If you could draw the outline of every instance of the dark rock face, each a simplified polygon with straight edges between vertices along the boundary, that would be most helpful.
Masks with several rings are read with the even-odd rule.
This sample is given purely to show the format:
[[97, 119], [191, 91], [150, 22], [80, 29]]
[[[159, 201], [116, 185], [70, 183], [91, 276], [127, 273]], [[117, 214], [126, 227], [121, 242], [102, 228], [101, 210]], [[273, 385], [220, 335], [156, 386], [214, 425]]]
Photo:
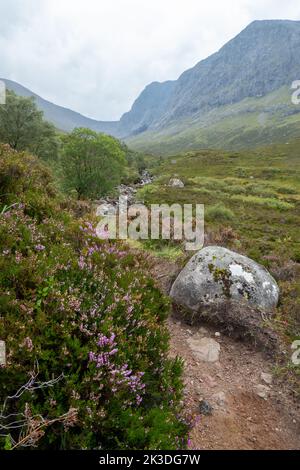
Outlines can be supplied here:
[[162, 128], [181, 119], [191, 116], [199, 117], [212, 109], [228, 104], [234, 104], [248, 97], [261, 97], [285, 85], [291, 86], [292, 81], [299, 79], [300, 53], [300, 21], [268, 20], [253, 22], [237, 36], [227, 43], [217, 52], [183, 73], [177, 81], [151, 84], [142, 93], [135, 102], [130, 112], [122, 117], [121, 122], [126, 125], [127, 132], [132, 132], [142, 124], [145, 130]]
[[259, 265], [251, 259], [221, 247], [215, 246], [211, 246], [201, 250], [195, 254], [180, 273], [174, 283], [171, 289], [170, 295], [174, 302], [192, 312], [198, 312], [205, 307], [218, 307], [223, 303], [229, 302], [232, 304], [236, 303], [239, 305], [244, 304], [258, 310], [271, 311], [276, 307], [279, 297], [279, 290], [276, 282], [263, 266]]
[[256, 21], [252, 23], [237, 36], [226, 44], [215, 54], [200, 62], [196, 66], [182, 74], [177, 81], [167, 112], [163, 119], [165, 122], [183, 117], [188, 115], [201, 114], [213, 108], [238, 102], [247, 97], [263, 96], [285, 85], [291, 86], [291, 83], [299, 76], [300, 52], [300, 22], [274, 20], [270, 21]]
[[124, 134], [129, 133], [127, 134], [135, 135], [145, 131], [154, 123], [160, 119], [163, 114], [167, 111], [170, 98], [172, 95], [176, 81], [168, 81], [163, 83], [154, 82], [147, 86], [134, 103], [130, 111], [123, 115], [120, 121], [120, 125]]

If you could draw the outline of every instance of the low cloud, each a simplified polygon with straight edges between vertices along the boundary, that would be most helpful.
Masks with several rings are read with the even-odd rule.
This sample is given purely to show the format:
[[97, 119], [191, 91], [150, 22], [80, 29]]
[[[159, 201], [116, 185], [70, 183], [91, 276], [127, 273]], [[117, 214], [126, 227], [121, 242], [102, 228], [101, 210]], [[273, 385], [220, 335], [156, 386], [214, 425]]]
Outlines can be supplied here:
[[253, 0], [202, 2], [198, 0], [125, 0], [87, 0], [83, 2], [79, 0], [11, 0], [0, 5], [1, 76], [17, 81], [49, 100], [95, 118], [105, 120], [118, 119], [124, 111], [129, 110], [134, 100], [149, 82], [175, 79], [185, 70], [217, 50], [227, 41], [237, 34], [254, 19], [267, 19], [276, 18], [300, 19], [300, 8], [298, 0], [287, 0], [283, 3], [276, 0]]

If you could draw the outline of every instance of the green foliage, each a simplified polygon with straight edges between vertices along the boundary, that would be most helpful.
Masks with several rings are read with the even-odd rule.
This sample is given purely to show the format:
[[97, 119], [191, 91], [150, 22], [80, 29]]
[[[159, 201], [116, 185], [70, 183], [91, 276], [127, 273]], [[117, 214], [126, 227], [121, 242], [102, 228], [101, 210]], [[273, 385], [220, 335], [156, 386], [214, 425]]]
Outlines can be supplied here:
[[6, 143], [10, 145], [12, 149], [20, 151], [26, 150], [46, 160], [56, 160], [58, 153], [58, 141], [55, 128], [52, 124], [43, 120], [43, 113], [37, 109], [36, 105], [33, 98], [20, 97], [11, 91], [7, 91], [5, 105], [0, 105], [0, 142]]
[[79, 199], [86, 197], [96, 198], [105, 195], [120, 183], [122, 174], [126, 164], [125, 153], [120, 143], [114, 138], [104, 134], [98, 133], [88, 129], [78, 128], [68, 135], [62, 137], [63, 145], [61, 161], [64, 178], [64, 185], [67, 190], [76, 190]]
[[299, 263], [300, 265], [300, 248], [299, 250], [295, 250], [291, 257], [291, 259], [297, 263]]
[[205, 212], [205, 217], [207, 220], [216, 221], [229, 221], [233, 219], [234, 217], [234, 213], [222, 203], [220, 203], [208, 208]]
[[[6, 342], [7, 366], [0, 368], [0, 404], [17, 391], [38, 368], [37, 385], [58, 378], [51, 386], [38, 387], [24, 392], [19, 398], [7, 400], [5, 415], [15, 414], [6, 420], [6, 424], [19, 419], [24, 421], [21, 429], [11, 427], [9, 435], [0, 437], [0, 449], [10, 449], [20, 442], [20, 431], [26, 438], [34, 425], [39, 424], [39, 434], [31, 436], [39, 449], [180, 449], [186, 447], [189, 424], [183, 414], [182, 404], [181, 360], [168, 358], [168, 333], [165, 323], [169, 310], [168, 302], [145, 273], [147, 269], [146, 261], [141, 255], [137, 256], [122, 244], [99, 240], [90, 221], [85, 220], [77, 221], [64, 209], [65, 203], [51, 188], [52, 181], [49, 172], [33, 157], [15, 152], [3, 146], [0, 161], [0, 197], [2, 210], [0, 229], [0, 338]], [[30, 181], [26, 182], [26, 172]]]
[[11, 208], [18, 204], [25, 204], [27, 213], [41, 219], [47, 216], [51, 216], [58, 206], [56, 190], [49, 169], [40, 160], [25, 152], [20, 153], [13, 150], [7, 145], [0, 145], [0, 213], [4, 214]]
[[293, 208], [293, 204], [273, 198], [266, 198], [255, 196], [250, 196], [252, 195], [247, 196], [239, 195], [233, 195], [232, 198], [233, 200], [238, 201], [246, 205], [251, 204], [262, 206], [273, 209], [283, 211], [289, 210], [289, 209]]

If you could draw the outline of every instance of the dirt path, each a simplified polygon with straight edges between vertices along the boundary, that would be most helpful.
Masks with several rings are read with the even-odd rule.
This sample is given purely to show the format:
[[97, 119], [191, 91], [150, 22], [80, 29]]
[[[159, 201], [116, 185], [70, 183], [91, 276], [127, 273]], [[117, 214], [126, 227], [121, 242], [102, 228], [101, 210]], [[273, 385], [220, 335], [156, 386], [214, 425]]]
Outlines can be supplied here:
[[[207, 401], [213, 408], [211, 415], [200, 415], [200, 419], [191, 432], [191, 448], [196, 449], [300, 449], [300, 439], [299, 408], [288, 395], [281, 384], [276, 384], [274, 377], [274, 364], [250, 346], [219, 334], [216, 330], [206, 325], [192, 327], [171, 316], [169, 320], [169, 326], [171, 337], [171, 357], [178, 355], [184, 359], [185, 402], [188, 409], [191, 413], [199, 414], [199, 406], [203, 400]], [[178, 269], [174, 263], [159, 261], [157, 257], [152, 267], [152, 273], [163, 290], [167, 293], [171, 282]], [[204, 338], [211, 338], [211, 343], [220, 345], [219, 358], [214, 362], [208, 362], [200, 358], [195, 347]], [[259, 394], [266, 395], [264, 399]]]

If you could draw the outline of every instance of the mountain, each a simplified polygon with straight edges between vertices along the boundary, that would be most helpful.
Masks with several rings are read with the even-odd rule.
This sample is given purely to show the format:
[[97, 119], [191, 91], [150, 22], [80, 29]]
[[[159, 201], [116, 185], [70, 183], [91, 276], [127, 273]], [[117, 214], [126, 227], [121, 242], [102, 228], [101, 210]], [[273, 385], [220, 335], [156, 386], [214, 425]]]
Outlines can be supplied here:
[[110, 134], [115, 134], [119, 125], [119, 122], [98, 121], [86, 117], [74, 111], [54, 104], [42, 98], [28, 89], [13, 81], [2, 78], [1, 80], [5, 82], [7, 89], [14, 91], [17, 95], [27, 97], [34, 97], [38, 108], [44, 112], [45, 119], [51, 122], [59, 129], [63, 131], [70, 131], [76, 127], [84, 127]]
[[168, 104], [168, 108], [162, 120], [164, 123], [180, 119], [184, 117], [203, 113], [217, 107], [238, 102], [245, 98], [263, 96], [285, 85], [291, 85], [292, 81], [300, 77], [300, 22], [284, 21], [255, 21], [237, 36], [209, 58], [200, 62], [194, 67], [180, 75]]
[[[270, 143], [277, 140], [281, 140], [291, 135], [299, 135], [300, 109], [291, 103], [291, 85], [294, 80], [300, 79], [300, 21], [270, 20], [253, 22], [237, 36], [226, 44], [217, 52], [183, 73], [173, 85], [161, 114], [156, 120], [148, 121], [145, 113], [143, 124], [147, 131], [130, 138], [129, 142], [132, 146], [158, 152], [171, 152], [189, 148], [221, 146], [237, 148], [254, 144]], [[138, 107], [139, 98], [134, 105]]]
[[38, 105], [44, 112], [46, 118], [54, 123], [60, 129], [68, 131], [75, 127], [81, 126], [108, 133], [124, 139], [131, 147], [156, 153], [170, 153], [192, 148], [209, 147], [238, 148], [271, 143], [299, 136], [300, 107], [291, 103], [291, 85], [294, 80], [300, 80], [300, 21], [278, 20], [265, 20], [253, 22], [217, 52], [183, 73], [176, 81], [154, 82], [147, 86], [134, 103], [130, 111], [124, 114], [119, 121], [113, 122], [96, 121], [64, 108], [49, 103], [16, 83], [7, 81], [7, 87], [15, 90], [19, 94], [35, 96]]
[[121, 118], [120, 122], [123, 133], [130, 135], [131, 134], [135, 135], [147, 130], [150, 126], [155, 124], [168, 110], [168, 105], [170, 100], [173, 95], [174, 89], [176, 85], [176, 81], [169, 81], [162, 83], [154, 82], [147, 86], [134, 103], [130, 111], [124, 114]]

